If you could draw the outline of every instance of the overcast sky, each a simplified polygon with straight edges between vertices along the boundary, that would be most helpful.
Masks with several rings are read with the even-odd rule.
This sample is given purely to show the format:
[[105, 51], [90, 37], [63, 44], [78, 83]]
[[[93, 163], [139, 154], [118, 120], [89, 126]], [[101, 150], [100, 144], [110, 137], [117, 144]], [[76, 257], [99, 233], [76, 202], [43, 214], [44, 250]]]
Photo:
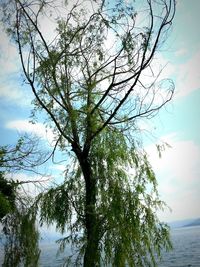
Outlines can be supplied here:
[[[173, 100], [167, 107], [162, 110], [156, 118], [142, 126], [153, 133], [157, 137], [152, 142], [148, 141], [146, 145], [146, 149], [150, 157], [151, 162], [158, 178], [160, 197], [171, 207], [172, 212], [166, 211], [160, 215], [161, 219], [169, 221], [188, 218], [200, 217], [200, 210], [199, 206], [200, 200], [200, 70], [200, 18], [199, 14], [200, 8], [200, 0], [178, 0], [177, 11], [173, 26], [168, 40], [162, 52], [162, 58], [163, 62], [168, 62], [165, 71], [165, 75], [175, 80], [176, 92]], [[15, 142], [17, 137], [17, 133], [21, 131], [33, 132], [50, 140], [52, 139], [51, 133], [47, 134], [44, 126], [41, 122], [33, 126], [28, 123], [30, 113], [32, 96], [26, 88], [22, 86], [22, 80], [20, 74], [20, 66], [17, 51], [10, 43], [6, 36], [2, 30], [0, 42], [0, 130], [1, 135], [0, 145], [10, 144]], [[161, 159], [159, 159], [155, 146], [161, 140], [168, 143], [171, 147], [164, 151]], [[59, 169], [62, 170], [64, 166], [60, 166]]]

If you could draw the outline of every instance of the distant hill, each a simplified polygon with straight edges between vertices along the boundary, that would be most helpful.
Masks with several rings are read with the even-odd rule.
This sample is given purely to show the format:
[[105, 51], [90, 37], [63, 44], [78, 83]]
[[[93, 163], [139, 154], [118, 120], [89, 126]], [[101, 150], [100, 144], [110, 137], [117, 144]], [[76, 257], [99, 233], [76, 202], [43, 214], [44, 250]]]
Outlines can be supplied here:
[[186, 225], [190, 224], [196, 220], [197, 219], [187, 219], [183, 220], [179, 220], [170, 222], [168, 222], [168, 225], [171, 226], [169, 227], [173, 229], [176, 228], [184, 227]]
[[200, 218], [196, 219], [193, 221], [189, 223], [184, 225], [183, 227], [187, 227], [196, 226], [200, 226]]
[[179, 220], [166, 223], [170, 226], [171, 229], [185, 227], [196, 226], [200, 226], [200, 218], [195, 218], [191, 219]]

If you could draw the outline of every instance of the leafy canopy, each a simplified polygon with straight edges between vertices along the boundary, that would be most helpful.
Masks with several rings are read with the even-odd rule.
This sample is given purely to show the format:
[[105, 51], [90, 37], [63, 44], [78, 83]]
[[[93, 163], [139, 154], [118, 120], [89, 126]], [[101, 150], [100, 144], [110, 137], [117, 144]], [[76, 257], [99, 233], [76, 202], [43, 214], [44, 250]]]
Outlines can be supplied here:
[[[171, 245], [169, 238], [169, 229], [167, 225], [160, 222], [156, 214], [156, 210], [164, 208], [165, 203], [160, 200], [157, 190], [157, 184], [155, 175], [148, 161], [146, 153], [143, 150], [130, 145], [125, 138], [123, 134], [117, 131], [104, 130], [94, 141], [91, 149], [90, 160], [92, 168], [92, 172], [97, 182], [97, 192], [96, 213], [98, 217], [100, 236], [99, 251], [101, 255], [99, 260], [104, 267], [112, 263], [112, 266], [124, 266], [128, 263], [129, 266], [144, 266], [154, 264], [161, 255], [161, 248], [170, 249]], [[72, 170], [67, 173], [65, 177], [65, 182], [61, 185], [51, 189], [47, 193], [40, 195], [39, 199], [41, 211], [41, 220], [50, 224], [55, 222], [57, 229], [64, 233], [66, 229], [72, 233], [65, 238], [59, 240], [61, 250], [63, 250], [68, 243], [73, 245], [77, 258], [75, 265], [82, 264], [82, 257], [85, 250], [86, 234], [83, 230], [85, 226], [84, 221], [84, 201], [85, 197], [84, 180], [79, 166], [75, 160]]]

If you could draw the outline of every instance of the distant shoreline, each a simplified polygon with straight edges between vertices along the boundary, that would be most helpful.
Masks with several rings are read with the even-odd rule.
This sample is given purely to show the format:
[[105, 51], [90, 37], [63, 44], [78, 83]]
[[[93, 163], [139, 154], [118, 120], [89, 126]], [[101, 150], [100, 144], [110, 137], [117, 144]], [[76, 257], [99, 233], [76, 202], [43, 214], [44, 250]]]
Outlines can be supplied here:
[[187, 227], [196, 226], [200, 226], [200, 218], [192, 218], [194, 219], [189, 219], [181, 220], [170, 222], [167, 223], [171, 229], [178, 228]]

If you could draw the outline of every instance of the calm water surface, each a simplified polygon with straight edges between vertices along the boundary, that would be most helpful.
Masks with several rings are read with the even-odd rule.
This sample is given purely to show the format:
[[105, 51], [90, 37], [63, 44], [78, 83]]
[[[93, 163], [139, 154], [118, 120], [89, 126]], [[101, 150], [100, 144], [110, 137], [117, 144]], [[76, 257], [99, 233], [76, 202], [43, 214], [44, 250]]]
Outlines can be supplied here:
[[[171, 235], [174, 248], [173, 251], [168, 252], [163, 254], [163, 261], [157, 266], [162, 267], [200, 267], [200, 225], [195, 227], [187, 227], [174, 229], [171, 231]], [[46, 247], [41, 255], [41, 267], [62, 267], [63, 257], [59, 256], [55, 261], [56, 250], [54, 244], [50, 245]]]
[[163, 257], [163, 262], [159, 264], [159, 267], [200, 267], [200, 226], [195, 226], [197, 227], [187, 227], [174, 229], [171, 231], [171, 235], [174, 248], [174, 250], [164, 254]]
[[[163, 262], [159, 263], [159, 267], [200, 267], [200, 226], [196, 227], [189, 227], [173, 229], [171, 233], [174, 250], [163, 255]], [[52, 241], [48, 243], [41, 243], [41, 252], [40, 267], [61, 267], [64, 261], [65, 255], [62, 254], [57, 256], [57, 248], [58, 246]], [[0, 249], [0, 267], [2, 263], [2, 254]]]

